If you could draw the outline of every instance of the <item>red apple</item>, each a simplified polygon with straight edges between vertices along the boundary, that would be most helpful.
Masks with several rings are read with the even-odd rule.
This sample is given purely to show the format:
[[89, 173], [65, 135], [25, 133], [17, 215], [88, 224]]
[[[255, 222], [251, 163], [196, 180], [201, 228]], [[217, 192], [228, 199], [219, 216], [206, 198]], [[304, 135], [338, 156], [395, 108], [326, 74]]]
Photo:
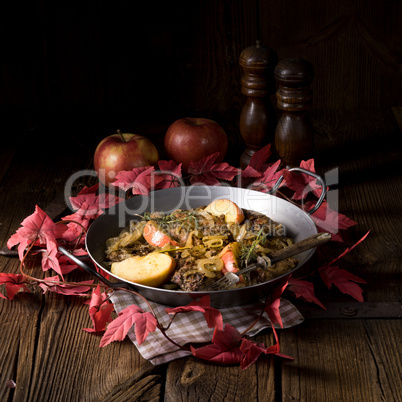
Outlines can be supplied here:
[[190, 161], [197, 161], [208, 155], [218, 152], [221, 153], [215, 162], [222, 162], [226, 154], [228, 146], [228, 140], [225, 131], [217, 122], [204, 118], [181, 118], [172, 123], [165, 134], [164, 144], [165, 150], [169, 158], [173, 160], [177, 163], [182, 163], [182, 169], [187, 172]]
[[135, 134], [118, 132], [103, 139], [98, 145], [95, 151], [94, 158], [94, 167], [100, 181], [107, 186], [114, 181], [117, 173], [123, 170], [129, 171], [134, 168], [139, 167], [155, 165], [160, 157], [154, 144], [147, 138], [143, 136]]

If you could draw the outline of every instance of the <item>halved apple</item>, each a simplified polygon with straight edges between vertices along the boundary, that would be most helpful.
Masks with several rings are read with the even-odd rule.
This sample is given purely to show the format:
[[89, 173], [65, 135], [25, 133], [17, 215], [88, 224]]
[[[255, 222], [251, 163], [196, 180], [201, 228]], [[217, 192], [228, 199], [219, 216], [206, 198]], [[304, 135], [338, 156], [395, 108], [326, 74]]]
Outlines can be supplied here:
[[139, 256], [134, 256], [119, 262], [112, 263], [111, 272], [115, 275], [132, 282], [148, 286], [155, 287], [161, 286], [163, 284], [169, 279], [175, 269], [176, 261], [172, 257], [167, 254], [157, 252], [153, 252], [143, 257]]
[[216, 216], [225, 215], [225, 223], [240, 223], [244, 220], [245, 216], [243, 210], [239, 207], [233, 202], [227, 199], [218, 199], [211, 202], [204, 210]]

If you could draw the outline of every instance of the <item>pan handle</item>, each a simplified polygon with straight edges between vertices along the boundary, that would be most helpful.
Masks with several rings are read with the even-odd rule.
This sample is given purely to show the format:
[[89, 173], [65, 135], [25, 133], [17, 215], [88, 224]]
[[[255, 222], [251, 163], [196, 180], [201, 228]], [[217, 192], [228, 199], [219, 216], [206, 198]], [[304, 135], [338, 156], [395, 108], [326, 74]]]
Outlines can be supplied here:
[[93, 268], [87, 264], [80, 258], [79, 258], [71, 253], [63, 247], [59, 245], [58, 250], [65, 255], [80, 267], [93, 276], [94, 276], [107, 286], [113, 288], [122, 287], [127, 288], [131, 287], [126, 283], [122, 282], [117, 282], [113, 283], [100, 274]]
[[[315, 173], [300, 167], [295, 167], [293, 168], [287, 169], [289, 172], [293, 171], [297, 171], [308, 175], [313, 177], [317, 179], [321, 187], [321, 193], [319, 198], [314, 207], [309, 210], [310, 211], [304, 211], [309, 215], [310, 215], [314, 213], [314, 212], [318, 210], [326, 196], [327, 192], [325, 181], [321, 176]], [[271, 194], [273, 193], [278, 189], [284, 178], [284, 177], [282, 174], [269, 192]]]

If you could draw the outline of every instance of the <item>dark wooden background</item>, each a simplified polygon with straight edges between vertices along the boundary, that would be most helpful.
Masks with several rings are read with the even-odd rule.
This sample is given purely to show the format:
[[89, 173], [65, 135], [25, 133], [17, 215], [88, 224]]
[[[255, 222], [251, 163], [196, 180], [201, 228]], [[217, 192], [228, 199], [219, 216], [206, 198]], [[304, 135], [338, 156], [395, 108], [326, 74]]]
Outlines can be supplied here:
[[334, 110], [381, 109], [400, 106], [402, 101], [402, 6], [400, 1], [350, 0], [323, 1], [259, 0], [202, 0], [159, 2], [120, 0], [111, 2], [66, 0], [60, 1], [38, 0], [34, 1], [11, 2], [0, 12], [1, 61], [0, 84], [0, 116], [5, 132], [25, 127], [32, 135], [39, 126], [42, 136], [46, 132], [49, 139], [74, 135], [85, 136], [91, 145], [118, 129], [148, 135], [158, 141], [169, 124], [177, 118], [187, 116], [202, 116], [216, 119], [227, 131], [233, 151], [241, 149], [242, 141], [238, 128], [239, 114], [244, 100], [240, 92], [241, 71], [238, 62], [240, 52], [260, 38], [277, 52], [279, 60], [296, 55], [311, 61], [315, 69], [313, 110]]

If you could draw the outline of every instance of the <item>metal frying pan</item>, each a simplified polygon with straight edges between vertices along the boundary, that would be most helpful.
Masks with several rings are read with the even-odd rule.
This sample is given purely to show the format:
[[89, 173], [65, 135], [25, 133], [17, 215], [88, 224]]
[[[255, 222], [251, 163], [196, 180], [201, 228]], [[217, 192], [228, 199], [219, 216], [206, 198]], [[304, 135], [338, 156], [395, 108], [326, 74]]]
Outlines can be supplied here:
[[[141, 214], [145, 212], [158, 211], [169, 213], [179, 208], [184, 209], [195, 208], [206, 205], [215, 199], [222, 198], [230, 199], [240, 207], [265, 214], [275, 221], [283, 224], [286, 229], [286, 235], [293, 237], [296, 243], [317, 233], [317, 228], [309, 215], [298, 207], [287, 201], [266, 193], [236, 187], [214, 186], [188, 186], [154, 191], [148, 196], [136, 196], [109, 209], [92, 223], [86, 235], [86, 246], [88, 254], [100, 269], [119, 281], [118, 286], [131, 288], [148, 299], [164, 305], [175, 306], [185, 305], [209, 293], [212, 306], [219, 308], [250, 303], [266, 295], [288, 279], [290, 275], [299, 270], [314, 254], [315, 249], [307, 250], [296, 257], [299, 262], [291, 272], [261, 284], [235, 289], [210, 292], [201, 291], [189, 292], [150, 287], [130, 282], [111, 273], [104, 263], [105, 255], [105, 245], [108, 238], [117, 236], [124, 228], [128, 226], [130, 221], [137, 218], [133, 214]], [[114, 287], [118, 284], [108, 281], [91, 267], [78, 259], [63, 248], [59, 249], [85, 270], [96, 276], [104, 282]], [[316, 205], [310, 213], [318, 208], [326, 195], [326, 189], [323, 179], [314, 173], [298, 168], [288, 169], [298, 171], [316, 177], [322, 187], [322, 193]], [[278, 187], [283, 178], [281, 176], [273, 190]]]

